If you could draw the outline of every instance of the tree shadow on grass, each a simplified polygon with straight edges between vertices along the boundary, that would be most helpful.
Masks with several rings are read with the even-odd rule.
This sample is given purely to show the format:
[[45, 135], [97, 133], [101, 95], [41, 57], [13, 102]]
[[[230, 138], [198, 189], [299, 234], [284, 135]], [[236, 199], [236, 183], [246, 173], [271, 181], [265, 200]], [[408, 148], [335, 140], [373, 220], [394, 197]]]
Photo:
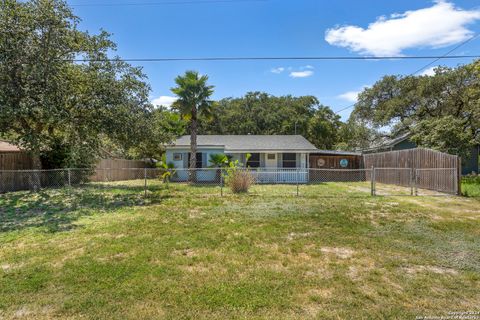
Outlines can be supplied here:
[[75, 222], [83, 216], [91, 215], [97, 212], [111, 212], [118, 209], [129, 207], [157, 204], [170, 197], [170, 193], [162, 186], [149, 186], [146, 198], [143, 186], [113, 185], [100, 185], [91, 184], [79, 187], [42, 190], [38, 192], [17, 192], [0, 195], [0, 233], [35, 227], [42, 228], [47, 232], [58, 232], [71, 230], [76, 227]]

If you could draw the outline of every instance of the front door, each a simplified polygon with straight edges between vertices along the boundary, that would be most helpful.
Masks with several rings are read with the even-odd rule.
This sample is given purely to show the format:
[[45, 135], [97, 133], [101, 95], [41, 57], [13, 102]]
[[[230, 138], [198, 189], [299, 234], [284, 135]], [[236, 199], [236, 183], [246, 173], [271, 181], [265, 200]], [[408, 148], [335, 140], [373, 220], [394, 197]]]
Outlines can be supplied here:
[[275, 153], [266, 153], [265, 156], [265, 167], [270, 169], [275, 168], [277, 168], [277, 154]]

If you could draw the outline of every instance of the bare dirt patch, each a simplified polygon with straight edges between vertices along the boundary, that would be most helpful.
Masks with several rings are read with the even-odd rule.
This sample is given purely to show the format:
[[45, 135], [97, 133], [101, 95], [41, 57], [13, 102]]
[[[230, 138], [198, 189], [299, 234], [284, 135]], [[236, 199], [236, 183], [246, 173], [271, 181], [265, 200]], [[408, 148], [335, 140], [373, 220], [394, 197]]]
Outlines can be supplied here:
[[189, 265], [185, 266], [181, 266], [180, 268], [185, 271], [189, 273], [205, 273], [209, 272], [210, 269], [204, 266], [200, 265]]
[[287, 240], [293, 240], [301, 238], [305, 238], [309, 237], [314, 233], [309, 232], [301, 233], [299, 233], [292, 232], [287, 235]]
[[454, 275], [458, 275], [458, 272], [454, 269], [435, 266], [430, 266], [416, 265], [418, 266], [413, 266], [405, 267], [401, 268], [408, 274], [413, 275], [420, 273], [428, 273], [443, 274]]
[[347, 259], [352, 257], [354, 254], [355, 253], [354, 250], [348, 248], [332, 247], [323, 247], [319, 250], [321, 250], [321, 252], [328, 254], [333, 254], [339, 258], [343, 259]]
[[189, 248], [190, 249], [174, 250], [172, 254], [176, 256], [194, 257], [198, 256], [199, 254], [196, 250]]
[[85, 248], [81, 247], [76, 249], [66, 251], [64, 255], [60, 257], [62, 258], [56, 260], [52, 262], [52, 265], [57, 268], [61, 268], [66, 262], [74, 259], [81, 256], [85, 254]]

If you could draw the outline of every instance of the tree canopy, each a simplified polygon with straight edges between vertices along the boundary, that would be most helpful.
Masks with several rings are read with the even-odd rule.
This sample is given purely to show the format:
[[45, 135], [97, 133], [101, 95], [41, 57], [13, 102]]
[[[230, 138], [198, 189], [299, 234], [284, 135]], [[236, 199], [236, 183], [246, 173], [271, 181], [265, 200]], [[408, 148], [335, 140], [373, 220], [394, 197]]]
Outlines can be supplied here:
[[322, 105], [314, 96], [302, 96], [298, 97], [288, 96], [274, 96], [260, 92], [251, 92], [240, 98], [228, 98], [220, 100], [212, 109], [210, 118], [202, 117], [199, 132], [203, 134], [284, 134], [288, 135], [297, 133], [307, 138], [319, 148], [333, 148], [338, 140], [338, 131], [341, 125], [340, 117], [333, 112], [329, 107]]
[[[148, 99], [149, 87], [145, 82], [145, 77], [141, 69], [132, 67], [118, 58], [108, 59], [108, 53], [115, 49], [115, 45], [109, 38], [109, 34], [104, 31], [95, 36], [77, 29], [79, 18], [75, 16], [65, 2], [60, 0], [34, 0], [23, 2], [12, 0], [4, 0], [0, 6], [0, 104], [0, 134], [37, 156], [62, 150], [63, 160], [57, 165], [86, 166], [91, 165], [95, 157], [99, 152], [102, 139], [107, 138], [128, 148], [136, 143], [142, 136], [142, 125], [151, 108]], [[89, 62], [74, 62], [80, 58], [88, 58]]]
[[371, 87], [364, 90], [359, 96], [359, 99], [351, 118], [359, 119], [374, 128], [390, 128], [392, 135], [407, 132], [413, 133], [411, 137], [418, 145], [431, 148], [450, 153], [464, 155], [470, 151], [472, 146], [480, 144], [480, 60], [473, 63], [455, 68], [437, 67], [433, 76], [385, 76]]

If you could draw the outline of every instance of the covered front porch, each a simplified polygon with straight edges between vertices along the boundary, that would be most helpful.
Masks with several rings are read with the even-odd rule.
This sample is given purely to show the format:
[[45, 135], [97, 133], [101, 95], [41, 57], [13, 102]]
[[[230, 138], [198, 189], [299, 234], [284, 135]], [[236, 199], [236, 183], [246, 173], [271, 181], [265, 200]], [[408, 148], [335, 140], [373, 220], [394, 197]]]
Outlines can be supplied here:
[[[308, 183], [308, 153], [299, 153], [272, 151], [267, 151], [265, 152], [239, 153], [227, 153], [233, 160], [237, 160], [248, 168], [252, 173], [257, 183]], [[250, 155], [247, 162], [247, 154]]]
[[[307, 183], [309, 178], [308, 167], [308, 153], [268, 152], [224, 152], [233, 161], [237, 160], [252, 173], [257, 183]], [[222, 150], [200, 150], [197, 154], [196, 177], [197, 182], [219, 182], [220, 178], [220, 170], [213, 165], [210, 161], [211, 154], [223, 154]], [[188, 165], [190, 157], [188, 151], [182, 154], [178, 153], [171, 154], [170, 159], [179, 159], [175, 163], [175, 175], [171, 180], [179, 182], [189, 180]], [[247, 162], [247, 154], [251, 154], [250, 155]]]

